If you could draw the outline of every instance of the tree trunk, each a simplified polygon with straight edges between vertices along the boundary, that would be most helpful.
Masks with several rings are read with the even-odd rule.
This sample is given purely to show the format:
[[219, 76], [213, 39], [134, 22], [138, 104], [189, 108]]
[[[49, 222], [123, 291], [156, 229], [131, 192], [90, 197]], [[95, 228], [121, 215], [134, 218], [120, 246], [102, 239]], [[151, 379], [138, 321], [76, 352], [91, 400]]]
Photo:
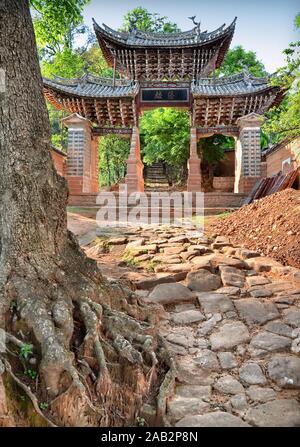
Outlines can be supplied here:
[[[28, 0], [0, 0], [0, 66], [6, 73], [5, 91], [0, 98], [0, 337], [5, 333], [8, 346], [22, 347], [25, 342], [34, 344], [34, 357], [38, 364], [38, 386], [36, 395], [32, 395], [29, 387], [14, 373], [23, 366], [10, 358], [9, 350], [0, 352], [0, 372], [5, 367], [5, 374], [15, 381], [28, 395], [37, 411], [51, 425], [123, 425], [134, 420], [135, 414], [151, 384], [146, 377], [155, 377], [156, 357], [152, 347], [156, 345], [153, 328], [150, 324], [138, 321], [120, 311], [124, 310], [132, 316], [145, 321], [150, 319], [150, 310], [118, 284], [108, 285], [97, 268], [96, 263], [85, 256], [71, 233], [67, 231], [66, 208], [68, 194], [65, 180], [56, 173], [50, 154], [50, 129]], [[48, 402], [46, 414], [39, 409], [39, 402]], [[19, 341], [13, 334], [23, 334]]]

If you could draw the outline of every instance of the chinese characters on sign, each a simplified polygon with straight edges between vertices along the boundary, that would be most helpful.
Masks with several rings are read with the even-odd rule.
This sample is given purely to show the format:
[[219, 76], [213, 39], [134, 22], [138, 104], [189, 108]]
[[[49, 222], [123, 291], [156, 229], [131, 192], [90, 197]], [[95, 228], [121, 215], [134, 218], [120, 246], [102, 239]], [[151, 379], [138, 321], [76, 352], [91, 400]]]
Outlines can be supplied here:
[[165, 89], [151, 89], [147, 88], [141, 90], [141, 101], [144, 102], [185, 102], [185, 103], [189, 101], [189, 92], [187, 88], [169, 89], [163, 88]]

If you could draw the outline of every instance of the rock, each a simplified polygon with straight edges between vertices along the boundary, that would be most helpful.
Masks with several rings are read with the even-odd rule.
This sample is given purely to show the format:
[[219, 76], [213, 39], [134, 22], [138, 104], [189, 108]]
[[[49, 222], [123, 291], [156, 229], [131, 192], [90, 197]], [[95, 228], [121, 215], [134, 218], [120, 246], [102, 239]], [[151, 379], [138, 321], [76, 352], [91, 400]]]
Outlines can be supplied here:
[[242, 322], [238, 321], [231, 322], [225, 323], [220, 327], [218, 331], [214, 332], [210, 337], [211, 345], [213, 350], [219, 350], [230, 349], [240, 344], [248, 342], [250, 337], [249, 332], [246, 326]]
[[283, 388], [300, 388], [300, 358], [290, 355], [275, 355], [268, 364], [268, 373], [271, 379], [279, 386]]
[[294, 307], [291, 308], [283, 311], [284, 316], [283, 318], [284, 322], [292, 326], [293, 327], [300, 327], [300, 308]]
[[258, 252], [251, 250], [243, 248], [240, 248], [236, 249], [236, 256], [237, 256], [244, 260], [249, 259], [255, 257], [259, 257], [260, 255]]
[[[157, 251], [157, 245], [153, 244], [150, 245], [134, 246], [130, 248], [129, 253], [130, 253], [134, 256], [138, 256], [144, 254], [155, 254]], [[126, 248], [126, 250], [125, 253], [127, 250]]]
[[116, 238], [112, 238], [108, 240], [108, 244], [111, 245], [123, 245], [127, 243], [127, 237], [114, 237]]
[[229, 286], [225, 286], [227, 287], [222, 287], [216, 290], [215, 293], [219, 293], [228, 295], [235, 296], [240, 294], [240, 289], [239, 287]]
[[249, 423], [259, 427], [299, 427], [300, 423], [300, 406], [298, 402], [294, 399], [280, 399], [265, 403], [249, 409], [246, 414], [245, 418]]
[[201, 312], [197, 310], [188, 310], [181, 312], [172, 315], [171, 320], [176, 324], [190, 324], [204, 320], [205, 318]]
[[291, 339], [268, 332], [262, 331], [253, 337], [250, 343], [251, 348], [254, 348], [271, 352], [279, 351], [287, 349], [291, 346]]
[[272, 292], [268, 290], [261, 288], [256, 288], [252, 290], [250, 290], [250, 295], [255, 298], [263, 298], [272, 296]]
[[184, 301], [194, 301], [196, 295], [190, 291], [190, 289], [179, 283], [171, 283], [169, 284], [160, 284], [156, 286], [152, 292], [148, 295], [147, 301], [157, 303], [163, 304], [178, 303]]
[[137, 289], [150, 290], [154, 288], [156, 286], [160, 284], [169, 283], [175, 283], [175, 279], [173, 275], [166, 275], [166, 276], [158, 278], [152, 277], [154, 278], [148, 278], [136, 281], [135, 284], [137, 288]]
[[205, 314], [224, 313], [230, 311], [234, 311], [234, 307], [232, 301], [225, 295], [214, 293], [207, 293], [200, 293], [196, 296], [201, 307]]
[[283, 266], [280, 263], [269, 257], [265, 257], [261, 256], [260, 257], [256, 257], [248, 259], [246, 261], [249, 267], [254, 269], [255, 271], [259, 272], [270, 271], [275, 267], [279, 267]]
[[258, 276], [254, 275], [256, 276], [251, 276], [246, 278], [246, 284], [248, 287], [259, 286], [261, 286], [270, 283], [270, 280], [266, 278], [263, 276]]
[[200, 365], [201, 367], [205, 369], [209, 369], [214, 371], [218, 371], [220, 368], [218, 360], [216, 354], [210, 350], [206, 349], [205, 349], [201, 351], [200, 351], [194, 359], [195, 363]]
[[210, 271], [213, 269], [211, 261], [215, 256], [215, 254], [208, 254], [210, 255], [196, 256], [191, 260], [191, 262], [195, 269], [206, 269]]
[[208, 320], [201, 324], [197, 332], [197, 336], [201, 336], [206, 335], [210, 332], [212, 331], [212, 330], [217, 324], [219, 322], [222, 320], [222, 316], [220, 313], [216, 313]]
[[246, 390], [246, 393], [251, 401], [263, 403], [276, 399], [276, 392], [271, 388], [265, 388], [253, 385]]
[[245, 392], [244, 391], [244, 389], [241, 383], [236, 379], [229, 375], [224, 375], [226, 376], [223, 376], [215, 383], [213, 387], [218, 391], [224, 394], [229, 394], [233, 395], [241, 393]]
[[240, 259], [226, 256], [219, 254], [221, 255], [216, 255], [212, 258], [211, 263], [214, 268], [219, 267], [223, 265], [236, 268], [239, 269], [247, 269], [249, 268], [248, 264], [244, 261]]
[[209, 407], [209, 403], [205, 402], [201, 399], [193, 397], [186, 398], [184, 397], [177, 396], [173, 399], [168, 401], [167, 406], [168, 416], [175, 422], [183, 418], [187, 414], [194, 415], [205, 412]]
[[271, 302], [265, 302], [259, 301], [255, 299], [250, 298], [246, 299], [235, 300], [234, 304], [241, 318], [246, 321], [248, 325], [258, 324], [262, 324], [270, 320], [278, 317], [279, 313], [275, 305]]
[[250, 426], [238, 417], [228, 413], [220, 411], [215, 411], [217, 412], [207, 413], [203, 415], [186, 416], [178, 422], [176, 423], [175, 427], [214, 427], [212, 428], [219, 427], [248, 427]]
[[187, 276], [187, 285], [191, 291], [196, 291], [200, 292], [211, 291], [217, 289], [221, 286], [221, 280], [219, 276], [210, 272], [204, 268], [199, 270], [190, 272]]
[[[188, 263], [184, 263], [180, 264], [176, 264], [170, 265], [163, 267], [159, 268], [163, 271], [166, 271], [172, 273], [178, 273], [182, 274], [182, 276], [186, 277], [188, 272], [191, 270], [191, 265]], [[185, 276], [184, 274], [185, 271]]]
[[206, 246], [204, 245], [192, 245], [187, 248], [188, 252], [194, 252], [198, 254], [199, 255], [210, 253], [212, 253], [212, 250]]
[[240, 414], [244, 414], [244, 411], [248, 408], [247, 401], [245, 394], [239, 394], [234, 396], [229, 400], [232, 406], [232, 407], [235, 411], [236, 412]]
[[209, 370], [203, 369], [198, 365], [189, 357], [185, 356], [186, 357], [176, 358], [177, 370], [177, 376], [178, 380], [183, 384], [196, 385], [211, 385], [214, 380], [214, 374]]
[[169, 243], [179, 243], [184, 244], [182, 243], [188, 242], [188, 240], [186, 236], [180, 235], [182, 236], [178, 236], [172, 237], [169, 239]]
[[177, 312], [177, 313], [189, 310], [196, 310], [196, 308], [194, 304], [192, 303], [182, 303], [184, 304], [179, 304], [175, 306], [175, 312]]
[[232, 246], [232, 245], [227, 237], [222, 236], [218, 236], [215, 240], [213, 244], [212, 243], [212, 248], [217, 250], [227, 246]]
[[177, 255], [185, 251], [185, 247], [181, 246], [177, 247], [165, 247], [164, 250], [164, 255], [172, 255], [176, 254]]
[[191, 329], [187, 327], [183, 327], [174, 332], [172, 332], [167, 335], [166, 339], [170, 342], [174, 344], [177, 344], [186, 348], [191, 347], [193, 347], [194, 342], [194, 338], [193, 333]]
[[264, 329], [275, 334], [281, 335], [287, 337], [292, 337], [292, 328], [279, 320], [275, 320], [277, 321], [272, 321], [268, 323], [264, 326]]
[[239, 376], [242, 381], [243, 382], [249, 385], [262, 385], [266, 383], [267, 381], [260, 366], [258, 364], [254, 363], [245, 363], [239, 370]]
[[139, 247], [143, 245], [144, 245], [145, 241], [145, 238], [138, 238], [134, 240], [128, 243], [127, 242], [126, 249], [126, 250], [130, 250], [135, 247]]
[[232, 286], [236, 287], [241, 288], [244, 286], [245, 278], [245, 273], [240, 270], [234, 267], [228, 266], [220, 266], [221, 277], [223, 285], [226, 286]]
[[218, 354], [218, 358], [222, 369], [231, 369], [237, 367], [237, 362], [235, 356], [230, 352], [219, 352]]
[[191, 398], [205, 399], [209, 399], [211, 394], [211, 386], [191, 385], [180, 385], [176, 387], [176, 392], [175, 390], [176, 396], [178, 396], [188, 398], [193, 397]]

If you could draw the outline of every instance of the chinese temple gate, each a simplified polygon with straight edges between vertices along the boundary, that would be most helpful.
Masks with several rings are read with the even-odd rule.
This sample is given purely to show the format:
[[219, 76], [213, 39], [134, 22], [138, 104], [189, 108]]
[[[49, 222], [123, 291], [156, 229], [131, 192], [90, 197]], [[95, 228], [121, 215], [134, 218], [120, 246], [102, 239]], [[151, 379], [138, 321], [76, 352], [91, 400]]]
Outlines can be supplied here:
[[142, 32], [135, 29], [128, 33], [115, 31], [106, 26], [101, 27], [94, 21], [94, 29], [106, 62], [121, 74], [122, 79], [103, 79], [87, 74], [78, 79], [44, 79], [44, 89], [46, 98], [58, 109], [64, 109], [72, 114], [63, 121], [68, 128], [68, 138], [67, 177], [71, 194], [84, 193], [94, 193], [98, 191], [98, 137], [109, 134], [128, 135], [131, 139], [130, 153], [127, 162], [127, 173], [125, 179], [129, 192], [144, 190], [143, 167], [140, 153], [139, 130], [139, 117], [144, 110], [160, 107], [170, 107], [183, 108], [190, 112], [191, 120], [190, 150], [187, 187], [188, 191], [201, 191], [201, 162], [197, 153], [197, 142], [201, 139], [217, 134], [232, 136], [235, 140], [235, 178], [234, 193], [247, 193], [262, 175], [261, 164], [260, 127], [264, 120], [263, 114], [273, 106], [279, 104], [284, 93], [277, 87], [271, 86], [268, 78], [255, 78], [246, 71], [230, 77], [208, 77], [221, 66], [232, 39], [235, 28], [236, 20], [229, 26], [223, 26], [213, 32], [201, 31], [199, 23], [190, 31], [170, 34]]

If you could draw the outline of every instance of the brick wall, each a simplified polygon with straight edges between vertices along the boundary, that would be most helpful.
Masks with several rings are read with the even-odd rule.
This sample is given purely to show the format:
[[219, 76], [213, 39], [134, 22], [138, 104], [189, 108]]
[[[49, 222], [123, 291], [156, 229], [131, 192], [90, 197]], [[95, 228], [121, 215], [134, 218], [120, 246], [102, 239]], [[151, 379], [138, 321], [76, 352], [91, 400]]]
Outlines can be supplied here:
[[[273, 151], [266, 155], [267, 173], [268, 177], [272, 176], [283, 170], [285, 173], [300, 166], [300, 137], [290, 142], [280, 144], [275, 147]], [[287, 160], [286, 164], [283, 163]], [[289, 158], [290, 160], [290, 165], [289, 162]]]
[[213, 188], [217, 191], [229, 192], [233, 192], [234, 188], [235, 177], [234, 176], [232, 177], [214, 177], [213, 182]]

